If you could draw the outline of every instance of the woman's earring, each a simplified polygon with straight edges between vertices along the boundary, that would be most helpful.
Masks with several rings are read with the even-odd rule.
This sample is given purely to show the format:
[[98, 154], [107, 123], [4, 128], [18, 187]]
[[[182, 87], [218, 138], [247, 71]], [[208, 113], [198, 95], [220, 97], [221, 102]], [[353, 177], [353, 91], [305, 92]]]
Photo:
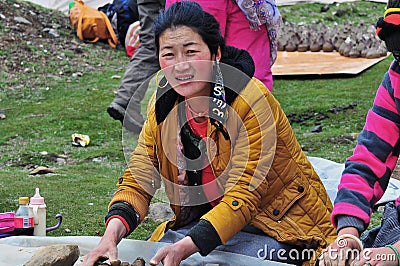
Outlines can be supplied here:
[[165, 78], [166, 81], [164, 85], [161, 86], [160, 83], [159, 75], [162, 70], [159, 70], [156, 74], [155, 80], [157, 87], [161, 89], [166, 87], [168, 84], [168, 80]]
[[224, 82], [219, 60], [216, 60], [215, 78], [214, 95], [216, 96], [224, 101], [225, 101], [225, 97]]
[[223, 77], [219, 62], [217, 59], [214, 71], [215, 77], [214, 83], [215, 83], [212, 94], [213, 94], [213, 99], [210, 103], [210, 117], [215, 119], [220, 122], [225, 120], [225, 110], [227, 106], [226, 101], [225, 95], [225, 91]]

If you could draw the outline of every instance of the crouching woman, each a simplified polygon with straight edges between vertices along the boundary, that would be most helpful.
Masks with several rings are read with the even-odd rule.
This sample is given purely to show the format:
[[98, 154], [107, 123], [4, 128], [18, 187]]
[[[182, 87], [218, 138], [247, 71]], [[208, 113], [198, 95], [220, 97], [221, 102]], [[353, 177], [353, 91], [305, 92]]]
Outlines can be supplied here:
[[324, 248], [335, 239], [335, 231], [330, 222], [332, 205], [320, 179], [307, 159], [295, 137], [288, 121], [278, 102], [261, 82], [254, 78], [254, 63], [247, 52], [225, 45], [215, 18], [202, 10], [198, 4], [191, 2], [174, 3], [157, 18], [154, 28], [156, 45], [162, 70], [156, 75], [157, 90], [149, 104], [147, 118], [136, 147], [130, 158], [129, 167], [119, 181], [117, 190], [113, 196], [106, 219], [107, 228], [98, 246], [85, 259], [86, 265], [92, 265], [99, 256], [117, 259], [117, 244], [134, 230], [145, 217], [154, 194], [160, 187], [164, 188], [174, 214], [173, 219], [160, 225], [148, 240], [172, 243], [158, 250], [151, 260], [150, 264], [178, 265], [184, 259], [197, 252], [204, 256], [214, 250], [218, 250], [300, 265], [313, 263]]

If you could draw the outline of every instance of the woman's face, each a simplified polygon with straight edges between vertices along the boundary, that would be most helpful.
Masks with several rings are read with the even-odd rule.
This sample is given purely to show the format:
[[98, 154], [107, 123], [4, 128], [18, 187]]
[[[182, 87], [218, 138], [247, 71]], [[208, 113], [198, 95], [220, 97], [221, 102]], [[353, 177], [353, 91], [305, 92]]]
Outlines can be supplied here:
[[[207, 45], [199, 34], [188, 26], [179, 26], [178, 27], [165, 30], [159, 37], [159, 45], [160, 49], [159, 56], [159, 63], [168, 81], [177, 93], [187, 98], [199, 96], [209, 96], [212, 67], [212, 58], [211, 53]], [[219, 51], [216, 58], [221, 56]]]

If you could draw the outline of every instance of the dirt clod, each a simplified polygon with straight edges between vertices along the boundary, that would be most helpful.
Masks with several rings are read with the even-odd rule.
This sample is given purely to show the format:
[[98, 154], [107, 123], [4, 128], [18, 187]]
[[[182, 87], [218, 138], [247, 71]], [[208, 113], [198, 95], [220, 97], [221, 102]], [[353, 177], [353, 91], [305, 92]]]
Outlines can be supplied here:
[[109, 263], [105, 261], [106, 259], [107, 258], [102, 258], [98, 260], [95, 264], [95, 266], [145, 266], [145, 260], [141, 257], [137, 257], [131, 264], [128, 262], [122, 262], [119, 260], [114, 260], [109, 262]]
[[145, 261], [142, 257], [138, 257], [132, 264], [131, 266], [145, 266]]

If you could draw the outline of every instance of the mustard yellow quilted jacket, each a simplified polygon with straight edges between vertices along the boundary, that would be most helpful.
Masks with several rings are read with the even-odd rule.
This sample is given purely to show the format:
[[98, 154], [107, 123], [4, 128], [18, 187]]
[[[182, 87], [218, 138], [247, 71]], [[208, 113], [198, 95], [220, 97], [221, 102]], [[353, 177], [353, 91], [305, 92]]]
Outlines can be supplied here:
[[[260, 81], [253, 79], [233, 101], [227, 111], [226, 129], [229, 134], [229, 139], [224, 138], [223, 134], [209, 123], [207, 148], [212, 168], [220, 186], [224, 189], [224, 195], [220, 203], [201, 218], [210, 222], [218, 233], [224, 244], [247, 224], [253, 225], [279, 241], [314, 249], [319, 253], [330, 243], [334, 241], [336, 234], [330, 220], [332, 204], [322, 182], [303, 152], [279, 103]], [[175, 218], [159, 226], [155, 231], [150, 240], [155, 241], [159, 240], [166, 229], [173, 227], [180, 211], [178, 190], [176, 186], [178, 173], [176, 161], [178, 128], [176, 108], [172, 109], [166, 119], [160, 122], [155, 117], [155, 95], [149, 103], [148, 117], [139, 138], [137, 147], [131, 157], [128, 168], [117, 184], [118, 188], [109, 205], [119, 201], [129, 202], [138, 212], [141, 220], [146, 216], [149, 204], [156, 190], [161, 187], [162, 182], [175, 214]]]

